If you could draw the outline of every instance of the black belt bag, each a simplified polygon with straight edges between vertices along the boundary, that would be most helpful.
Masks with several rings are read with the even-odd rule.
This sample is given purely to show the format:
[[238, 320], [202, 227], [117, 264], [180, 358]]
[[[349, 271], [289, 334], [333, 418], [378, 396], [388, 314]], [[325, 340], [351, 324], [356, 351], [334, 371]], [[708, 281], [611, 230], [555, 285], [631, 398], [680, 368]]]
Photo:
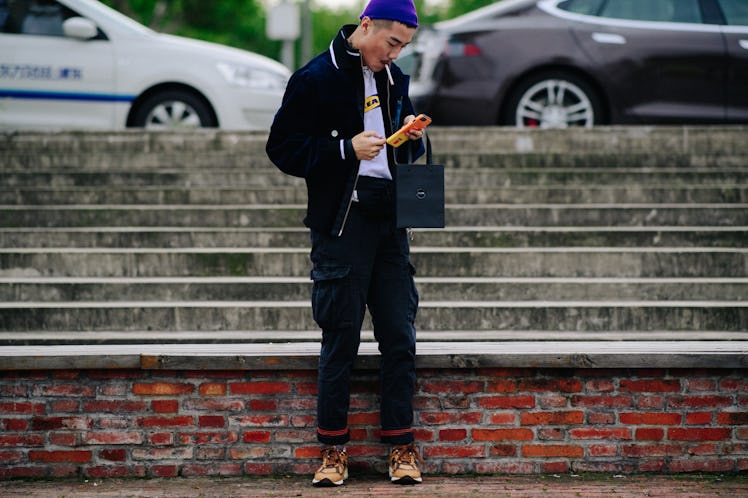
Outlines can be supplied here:
[[445, 196], [444, 165], [433, 164], [430, 139], [424, 134], [426, 142], [426, 164], [413, 164], [410, 158], [410, 164], [395, 164], [396, 179], [395, 184], [395, 196], [396, 224], [398, 228], [443, 228], [445, 224]]

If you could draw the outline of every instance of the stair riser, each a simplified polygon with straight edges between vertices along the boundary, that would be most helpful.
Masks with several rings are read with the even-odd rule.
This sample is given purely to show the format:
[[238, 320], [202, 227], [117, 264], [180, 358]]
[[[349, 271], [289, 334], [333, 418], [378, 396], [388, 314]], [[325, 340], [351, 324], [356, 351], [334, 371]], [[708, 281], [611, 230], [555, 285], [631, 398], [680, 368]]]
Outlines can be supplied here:
[[[304, 187], [278, 187], [216, 188], [142, 188], [120, 189], [104, 187], [99, 188], [23, 189], [0, 189], [0, 204], [17, 205], [114, 204], [231, 204], [305, 204], [308, 199]], [[484, 188], [478, 185], [473, 187], [447, 188], [445, 194], [447, 203], [605, 203], [748, 203], [748, 187], [708, 187], [684, 186], [680, 189], [650, 188], [643, 186], [633, 186], [629, 188], [534, 188], [530, 187], [514, 188]]]
[[[479, 308], [421, 308], [418, 313], [417, 328], [424, 331], [479, 330], [557, 331], [560, 335], [565, 331], [643, 331], [647, 330], [682, 331], [716, 330], [738, 332], [748, 330], [748, 308], [665, 307], [645, 308], [633, 306], [627, 307], [555, 307], [507, 308], [501, 307]], [[208, 307], [194, 308], [117, 308], [103, 307], [84, 309], [53, 308], [49, 309], [4, 309], [0, 321], [0, 331], [51, 331], [58, 330], [95, 331], [157, 331], [206, 330], [206, 339], [210, 340], [210, 331], [250, 330], [263, 331], [291, 331], [314, 330], [318, 328], [313, 320], [310, 307], [276, 308], [257, 307], [215, 308]], [[370, 329], [368, 317], [363, 327]]]
[[[416, 281], [421, 300], [440, 301], [512, 301], [535, 300], [559, 301], [640, 300], [715, 300], [748, 301], [748, 282], [726, 283], [704, 283], [697, 281], [686, 281], [670, 283], [582, 283], [571, 280], [563, 282], [509, 283], [437, 283]], [[311, 293], [311, 281], [295, 283], [148, 283], [0, 283], [0, 301], [172, 301], [216, 301], [309, 300]]]
[[[652, 253], [602, 252], [553, 252], [480, 253], [461, 252], [457, 253], [414, 253], [411, 258], [420, 276], [443, 277], [447, 276], [466, 277], [728, 277], [745, 276], [748, 265], [748, 254], [740, 252]], [[290, 253], [198, 253], [60, 254], [0, 254], [0, 276], [77, 276], [84, 277], [187, 276], [308, 276], [312, 266], [305, 252]]]
[[[446, 217], [446, 226], [710, 226], [748, 226], [748, 207], [741, 205], [734, 207], [617, 207], [613, 206], [567, 207], [525, 207], [517, 205], [509, 207], [497, 207], [447, 206]], [[137, 208], [69, 209], [62, 207], [55, 209], [20, 208], [0, 211], [0, 226], [9, 227], [161, 226], [186, 227], [192, 226], [213, 227], [301, 227], [306, 208], [280, 207], [251, 209], [223, 207], [175, 209], [163, 208]]]

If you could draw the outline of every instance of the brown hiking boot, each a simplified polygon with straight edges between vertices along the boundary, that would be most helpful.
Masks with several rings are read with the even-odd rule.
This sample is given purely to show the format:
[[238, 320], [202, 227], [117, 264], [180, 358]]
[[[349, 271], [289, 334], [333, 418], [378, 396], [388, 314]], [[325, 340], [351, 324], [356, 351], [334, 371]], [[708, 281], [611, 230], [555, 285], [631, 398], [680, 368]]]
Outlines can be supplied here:
[[423, 464], [423, 461], [414, 444], [412, 443], [407, 445], [396, 446], [391, 450], [389, 464], [389, 473], [392, 483], [408, 485], [417, 484], [422, 482], [422, 478], [418, 463]]
[[312, 485], [319, 487], [330, 487], [342, 485], [348, 477], [348, 458], [344, 449], [340, 450], [333, 446], [329, 446], [322, 449], [322, 464], [314, 475]]

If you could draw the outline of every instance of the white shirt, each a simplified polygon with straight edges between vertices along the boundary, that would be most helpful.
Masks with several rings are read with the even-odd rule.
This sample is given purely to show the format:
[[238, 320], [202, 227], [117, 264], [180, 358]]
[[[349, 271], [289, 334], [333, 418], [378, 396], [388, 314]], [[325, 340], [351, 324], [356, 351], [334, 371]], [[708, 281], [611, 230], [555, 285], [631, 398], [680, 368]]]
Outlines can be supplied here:
[[[369, 131], [374, 131], [384, 138], [385, 134], [384, 120], [373, 71], [367, 67], [363, 67], [363, 74], [365, 90], [364, 123], [364, 130]], [[388, 164], [387, 155], [385, 146], [375, 158], [371, 160], [360, 160], [359, 175], [379, 178], [392, 179]]]

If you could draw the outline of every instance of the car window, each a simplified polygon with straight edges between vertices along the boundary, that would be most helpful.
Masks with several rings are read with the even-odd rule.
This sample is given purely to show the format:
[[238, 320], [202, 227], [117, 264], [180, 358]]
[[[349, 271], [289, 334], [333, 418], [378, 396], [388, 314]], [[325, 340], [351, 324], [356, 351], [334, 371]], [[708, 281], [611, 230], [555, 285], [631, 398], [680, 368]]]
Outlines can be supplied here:
[[603, 17], [630, 20], [664, 22], [697, 23], [702, 23], [702, 18], [698, 0], [629, 0], [625, 1], [617, 0], [607, 0], [599, 15]]
[[75, 15], [72, 11], [53, 0], [0, 0], [0, 25], [3, 33], [25, 34], [47, 36], [64, 36], [62, 24], [64, 20]]
[[732, 25], [748, 25], [748, 2], [745, 0], [717, 0], [725, 16], [727, 24]]
[[558, 8], [574, 13], [586, 15], [597, 15], [600, 11], [601, 7], [606, 0], [566, 0], [558, 3]]

